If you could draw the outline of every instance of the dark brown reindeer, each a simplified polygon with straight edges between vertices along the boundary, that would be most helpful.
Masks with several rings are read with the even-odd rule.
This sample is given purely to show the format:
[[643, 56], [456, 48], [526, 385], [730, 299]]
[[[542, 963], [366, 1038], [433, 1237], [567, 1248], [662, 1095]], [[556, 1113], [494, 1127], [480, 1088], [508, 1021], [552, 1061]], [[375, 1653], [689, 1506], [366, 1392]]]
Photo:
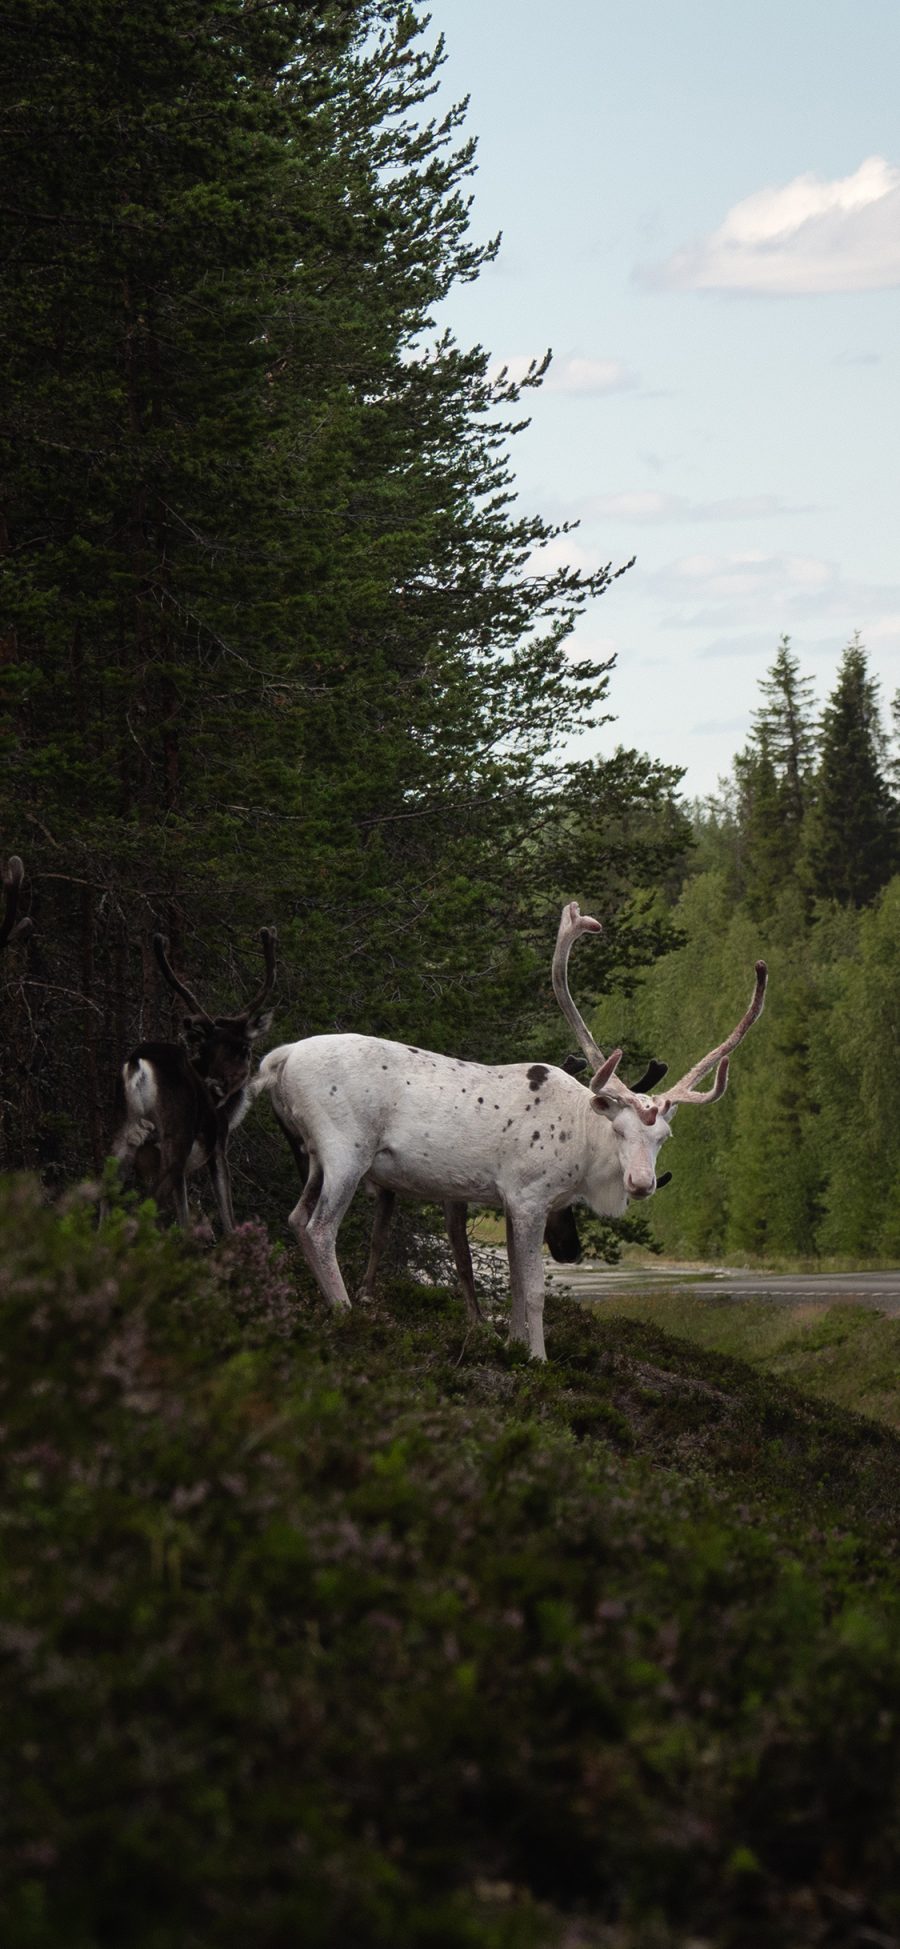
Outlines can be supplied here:
[[5, 897], [3, 913], [0, 917], [0, 952], [8, 944], [25, 938], [32, 930], [33, 924], [29, 916], [17, 916], [25, 870], [21, 858], [15, 855], [10, 857], [0, 876]]
[[269, 1026], [272, 1014], [264, 1008], [275, 982], [275, 929], [262, 928], [259, 935], [265, 960], [265, 976], [256, 997], [236, 1015], [211, 1017], [169, 965], [165, 938], [154, 934], [153, 945], [158, 965], [169, 986], [189, 1005], [192, 1013], [183, 1019], [186, 1048], [177, 1042], [147, 1041], [130, 1053], [117, 1079], [116, 1100], [117, 1129], [111, 1150], [126, 1175], [135, 1177], [159, 1202], [172, 1201], [179, 1224], [188, 1225], [187, 1178], [205, 1166], [209, 1170], [224, 1232], [231, 1233], [234, 1223], [227, 1149], [230, 1133], [242, 1119], [247, 1108], [246, 1089], [252, 1065], [252, 1044]]

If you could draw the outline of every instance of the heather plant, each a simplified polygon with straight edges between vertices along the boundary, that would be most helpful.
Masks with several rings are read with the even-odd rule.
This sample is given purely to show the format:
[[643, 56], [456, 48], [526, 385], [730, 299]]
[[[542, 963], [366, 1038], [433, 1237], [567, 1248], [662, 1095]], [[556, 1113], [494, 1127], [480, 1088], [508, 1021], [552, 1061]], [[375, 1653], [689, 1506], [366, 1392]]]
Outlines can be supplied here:
[[25, 1180], [0, 1190], [0, 1448], [7, 1482], [2, 1563], [0, 1829], [5, 1941], [20, 1949], [66, 1944], [359, 1945], [359, 1949], [532, 1949], [539, 1944], [681, 1949], [687, 1940], [787, 1949], [891, 1940], [897, 1931], [898, 1503], [900, 1445], [888, 1432], [631, 1320], [594, 1320], [567, 1302], [550, 1301], [549, 1366], [536, 1371], [496, 1326], [471, 1335], [451, 1294], [395, 1278], [380, 1305], [335, 1323], [300, 1278], [288, 1320], [290, 1268], [253, 1227], [214, 1250], [157, 1230], [151, 1211], [122, 1210], [97, 1234], [91, 1193], [54, 1212]]

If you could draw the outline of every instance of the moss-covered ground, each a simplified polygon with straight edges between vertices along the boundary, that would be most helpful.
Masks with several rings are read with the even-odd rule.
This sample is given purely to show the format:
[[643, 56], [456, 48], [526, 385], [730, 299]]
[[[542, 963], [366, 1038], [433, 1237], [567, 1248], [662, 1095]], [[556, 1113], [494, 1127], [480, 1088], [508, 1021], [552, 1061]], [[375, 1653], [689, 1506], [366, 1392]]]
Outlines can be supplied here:
[[2, 1542], [0, 1869], [5, 1949], [510, 1949], [883, 1948], [900, 1940], [900, 1574], [900, 1442], [890, 1430], [640, 1322], [550, 1302], [547, 1368], [534, 1368], [495, 1331], [470, 1332], [452, 1295], [395, 1279], [380, 1306], [333, 1322], [253, 1227], [213, 1253], [157, 1233], [147, 1216], [119, 1215], [99, 1238], [88, 1202], [54, 1214], [20, 1181], [0, 1193], [0, 1445], [5, 1477]]

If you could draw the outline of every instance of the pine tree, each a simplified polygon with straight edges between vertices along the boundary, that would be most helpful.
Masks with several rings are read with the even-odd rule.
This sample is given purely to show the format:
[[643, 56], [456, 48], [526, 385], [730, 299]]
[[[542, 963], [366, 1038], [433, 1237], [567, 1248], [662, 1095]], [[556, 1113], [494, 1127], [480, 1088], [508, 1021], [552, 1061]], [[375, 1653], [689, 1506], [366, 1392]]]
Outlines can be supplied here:
[[521, 386], [490, 379], [488, 354], [434, 335], [432, 311], [455, 281], [474, 278], [494, 249], [470, 241], [466, 184], [474, 162], [459, 110], [430, 115], [443, 55], [403, 0], [290, 0], [276, 8], [222, 0], [212, 29], [185, 0], [140, 0], [113, 10], [98, 0], [14, 0], [8, 11], [1, 163], [13, 257], [0, 317], [8, 358], [1, 549], [5, 614], [0, 831], [28, 856], [36, 907], [27, 1082], [10, 1125], [10, 1159], [63, 1165], [103, 1156], [109, 1077], [138, 1030], [165, 1029], [146, 941], [161, 920], [198, 985], [214, 983], [220, 1006], [245, 983], [256, 925], [278, 921], [284, 1033], [341, 1025], [421, 1035], [488, 1055], [505, 1047], [539, 988], [535, 880], [558, 742], [593, 720], [606, 692], [608, 665], [570, 662], [565, 641], [578, 610], [613, 577], [531, 567], [555, 529], [515, 508], [508, 447], [540, 363]]
[[835, 688], [822, 715], [815, 797], [805, 837], [807, 869], [812, 887], [820, 897], [861, 908], [869, 903], [892, 875], [898, 858], [897, 810], [885, 779], [885, 740], [881, 722], [877, 680], [869, 675], [865, 651], [857, 636], [844, 652]]
[[782, 792], [765, 731], [760, 731], [753, 742], [734, 761], [736, 810], [743, 897], [750, 912], [758, 919], [770, 912], [791, 870], [792, 852], [787, 834]]
[[802, 677], [786, 636], [781, 639], [775, 661], [759, 686], [765, 702], [753, 715], [751, 736], [744, 751], [735, 759], [733, 798], [739, 868], [739, 891], [756, 918], [764, 918], [777, 901], [780, 890], [796, 876], [800, 860], [803, 825], [809, 803], [814, 750], [814, 734], [810, 697], [812, 681]]
[[804, 817], [808, 808], [815, 755], [815, 734], [812, 701], [813, 679], [801, 677], [799, 662], [790, 649], [790, 638], [785, 634], [781, 639], [775, 660], [760, 686], [766, 703], [752, 715], [754, 741], [761, 752], [764, 747], [773, 766], [780, 790], [780, 798], [791, 842], [796, 852]]
[[867, 910], [825, 911], [813, 932], [810, 956], [825, 1005], [821, 1012], [820, 1029], [811, 1046], [815, 1088], [822, 1106], [818, 1145], [826, 1189], [818, 1240], [821, 1251], [852, 1254], [863, 1259], [879, 1252], [895, 1255], [900, 1237], [900, 994], [896, 976], [900, 939], [900, 878], [895, 877]]

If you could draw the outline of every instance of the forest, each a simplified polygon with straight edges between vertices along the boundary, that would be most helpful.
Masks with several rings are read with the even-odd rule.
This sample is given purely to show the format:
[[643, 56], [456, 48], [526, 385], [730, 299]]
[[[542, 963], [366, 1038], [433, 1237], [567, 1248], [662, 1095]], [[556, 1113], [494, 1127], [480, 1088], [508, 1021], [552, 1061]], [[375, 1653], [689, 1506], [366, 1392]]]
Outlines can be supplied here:
[[428, 1223], [403, 1232], [377, 1299], [340, 1315], [323, 1304], [284, 1229], [297, 1169], [270, 1116], [251, 1113], [232, 1146], [236, 1230], [174, 1224], [109, 1168], [115, 1073], [136, 1042], [179, 1035], [184, 991], [215, 1012], [258, 1006], [278, 956], [272, 1043], [330, 1029], [364, 1031], [487, 1062], [561, 1063], [573, 1046], [550, 985], [553, 942], [564, 901], [602, 921], [573, 973], [580, 1009], [632, 1079], [654, 1057], [680, 1076], [742, 1017], [757, 959], [770, 963], [770, 997], [715, 1108], [683, 1108], [653, 1206], [589, 1237], [610, 1258], [628, 1237], [686, 1255], [864, 1261], [900, 1247], [895, 941], [900, 927], [899, 779], [863, 643], [853, 640], [821, 712], [789, 641], [774, 646], [748, 741], [714, 800], [692, 806], [677, 766], [635, 749], [573, 762], [572, 735], [612, 721], [615, 669], [569, 654], [575, 620], [634, 569], [618, 559], [592, 574], [540, 564], [565, 533], [518, 504], [514, 453], [547, 358], [516, 380], [442, 328], [441, 301], [496, 253], [469, 233], [474, 148], [463, 105], [441, 108], [439, 25], [399, 0], [8, 0], [0, 81], [0, 193], [5, 229], [0, 498], [0, 1466], [0, 1911], [8, 1949], [898, 1949], [900, 1556], [896, 1320], [832, 1309], [805, 1337], [783, 1323], [767, 1370], [752, 1308], [740, 1315], [748, 1360], [551, 1293], [546, 1364], [513, 1337], [505, 1288], [475, 1321], [443, 1278]]
[[[30, 933], [5, 953], [0, 978], [0, 1167], [36, 1169], [51, 1190], [103, 1165], [112, 1132], [112, 1082], [127, 1049], [179, 1021], [151, 954], [157, 927], [207, 1007], [227, 1007], [255, 981], [260, 925], [279, 929], [276, 1039], [353, 1027], [488, 1060], [564, 1056], [569, 1044], [549, 991], [549, 954], [561, 902], [575, 895], [605, 926], [578, 970], [584, 1009], [629, 1062], [693, 1060], [764, 954], [777, 998], [741, 1060], [739, 1085], [713, 1117], [681, 1117], [677, 1187], [655, 1204], [652, 1231], [665, 1248], [692, 1255], [891, 1255], [900, 1223], [890, 962], [896, 902], [897, 786], [863, 645], [853, 642], [821, 715], [787, 640], [777, 650], [748, 743], [716, 801], [689, 806], [677, 767], [634, 749], [573, 764], [564, 755], [572, 733], [610, 722], [614, 669], [567, 655], [573, 621], [629, 567], [541, 572], [541, 548], [558, 533], [516, 501], [514, 447], [547, 359], [516, 383], [493, 372], [489, 348], [460, 346], [439, 326], [440, 301], [457, 281], [474, 280], [497, 246], [470, 237], [467, 186], [476, 162], [461, 107], [435, 111], [443, 44], [406, 6], [222, 7], [208, 33], [188, 6], [110, 8], [14, 6], [4, 88], [10, 256], [2, 297], [7, 386], [3, 430], [0, 853], [25, 858]], [[288, 1164], [268, 1127], [249, 1125], [235, 1163], [242, 1216], [283, 1214]], [[878, 1200], [869, 1193], [873, 1144], [878, 1150]]]
[[[640, 903], [681, 856], [689, 833], [675, 769], [635, 751], [575, 766], [560, 761], [566, 738], [608, 715], [609, 668], [566, 656], [572, 621], [627, 565], [589, 575], [538, 566], [552, 529], [517, 507], [510, 451], [543, 362], [519, 385], [490, 375], [489, 351], [456, 345], [434, 318], [453, 281], [474, 279], [496, 246], [470, 240], [466, 191], [474, 154], [458, 109], [431, 114], [443, 49], [405, 5], [221, 6], [213, 33], [187, 4], [115, 9], [87, 3], [15, 7], [3, 88], [11, 250], [2, 299], [7, 388], [4, 429], [1, 850], [26, 860], [32, 934], [2, 969], [3, 1166], [36, 1168], [51, 1188], [101, 1166], [109, 1146], [113, 1077], [129, 1047], [178, 1023], [150, 950], [156, 927], [199, 994], [221, 1009], [256, 978], [259, 926], [278, 926], [278, 1037], [342, 1027], [405, 1036], [486, 1059], [568, 1047], [549, 997], [549, 953], [561, 901], [583, 886], [608, 928], [594, 978], [623, 978], [676, 938], [664, 914]], [[259, 1212], [282, 1158], [248, 1135], [241, 1208]]]
[[812, 707], [812, 683], [784, 638], [762, 683], [750, 738], [715, 798], [694, 807], [693, 836], [678, 897], [664, 912], [681, 934], [681, 945], [659, 957], [630, 994], [623, 989], [602, 1003], [599, 1030], [679, 1064], [694, 1046], [723, 992], [741, 1000], [741, 971], [760, 952], [769, 963], [773, 1003], [740, 1055], [740, 1078], [713, 1115], [682, 1118], [678, 1125], [678, 1194], [653, 1201], [653, 1230], [666, 1249], [694, 1257], [849, 1262], [896, 1259], [900, 1157], [896, 1113], [900, 1017], [896, 977], [900, 917], [898, 768], [885, 729], [877, 684], [858, 638], [845, 649], [833, 692], [820, 713]]

